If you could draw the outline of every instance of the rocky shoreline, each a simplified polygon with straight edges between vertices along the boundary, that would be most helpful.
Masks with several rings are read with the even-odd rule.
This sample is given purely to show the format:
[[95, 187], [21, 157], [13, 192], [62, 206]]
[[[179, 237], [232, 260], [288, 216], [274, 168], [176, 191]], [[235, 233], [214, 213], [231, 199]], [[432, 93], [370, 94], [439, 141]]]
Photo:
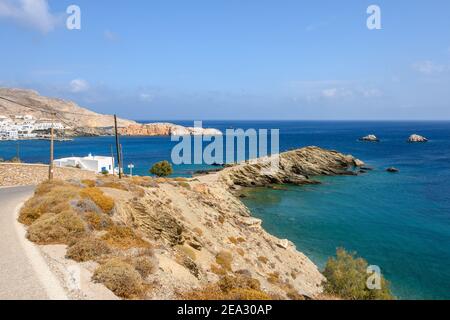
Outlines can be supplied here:
[[[309, 147], [280, 154], [280, 171], [266, 172], [267, 162], [244, 163], [225, 168], [220, 171], [192, 178], [158, 179], [147, 177], [137, 177], [118, 180], [111, 177], [99, 177], [89, 180], [71, 180], [55, 187], [72, 189], [74, 199], [59, 199], [68, 202], [69, 208], [82, 224], [90, 224], [84, 219], [86, 205], [91, 216], [94, 212], [122, 228], [130, 228], [135, 234], [152, 248], [152, 260], [157, 265], [152, 273], [141, 280], [152, 289], [140, 298], [149, 299], [178, 299], [191, 296], [199, 291], [205, 292], [225, 279], [252, 279], [259, 289], [251, 293], [284, 299], [322, 299], [324, 277], [315, 265], [288, 240], [274, 237], [262, 229], [262, 221], [253, 217], [247, 207], [236, 196], [235, 191], [244, 186], [268, 186], [273, 183], [292, 184], [316, 183], [312, 176], [350, 174], [363, 163], [351, 156], [314, 147]], [[108, 254], [94, 258], [90, 261], [76, 264], [82, 271], [84, 281], [89, 281], [99, 268], [113, 257], [132, 261], [135, 249], [126, 247], [126, 251], [115, 249]], [[114, 209], [108, 213], [109, 218], [92, 202], [77, 198], [76, 194], [86, 189], [95, 189], [114, 200]], [[64, 255], [68, 241], [51, 239], [49, 246], [40, 241], [41, 249], [47, 253], [48, 259], [61, 265], [75, 264]], [[105, 231], [96, 231], [95, 226], [85, 230], [87, 239], [97, 237], [99, 241], [105, 238]], [[92, 293], [72, 292], [71, 297], [92, 297]], [[48, 193], [35, 196], [31, 203], [39, 203], [39, 197], [49, 197]], [[40, 188], [51, 192], [53, 187]], [[244, 290], [241, 294], [249, 294]], [[70, 284], [63, 285], [70, 288]]]

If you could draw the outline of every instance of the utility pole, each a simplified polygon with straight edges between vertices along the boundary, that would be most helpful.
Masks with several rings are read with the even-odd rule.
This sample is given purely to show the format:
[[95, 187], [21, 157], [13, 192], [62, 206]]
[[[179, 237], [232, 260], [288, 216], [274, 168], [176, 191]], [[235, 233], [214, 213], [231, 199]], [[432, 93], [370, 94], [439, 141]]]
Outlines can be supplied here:
[[111, 151], [112, 165], [112, 173], [114, 177], [115, 175], [114, 169], [115, 167], [114, 155], [113, 150], [113, 146], [111, 143], [110, 147]]
[[119, 154], [122, 167], [122, 170], [124, 170], [123, 167], [124, 162], [123, 157], [123, 153], [122, 144], [120, 144], [119, 147], [120, 151]]
[[51, 127], [50, 140], [50, 154], [49, 173], [49, 180], [51, 181], [53, 180], [54, 172], [53, 164], [54, 160], [54, 118], [55, 114], [53, 113], [52, 112], [52, 117], [51, 121], [52, 121]]
[[117, 124], [117, 117], [118, 116], [114, 115], [115, 137], [116, 143], [117, 161], [118, 161], [119, 175], [119, 179], [123, 178], [122, 177], [121, 162], [120, 150], [119, 139]]

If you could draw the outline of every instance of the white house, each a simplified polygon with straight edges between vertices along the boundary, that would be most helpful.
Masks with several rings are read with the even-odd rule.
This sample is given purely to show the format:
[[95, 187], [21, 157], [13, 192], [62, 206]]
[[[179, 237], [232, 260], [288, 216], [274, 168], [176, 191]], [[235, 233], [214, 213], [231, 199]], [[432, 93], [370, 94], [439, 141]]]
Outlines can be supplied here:
[[54, 165], [57, 167], [76, 167], [82, 169], [99, 173], [106, 171], [111, 174], [114, 172], [114, 158], [105, 156], [94, 156], [90, 154], [86, 157], [71, 157], [59, 159], [54, 160]]

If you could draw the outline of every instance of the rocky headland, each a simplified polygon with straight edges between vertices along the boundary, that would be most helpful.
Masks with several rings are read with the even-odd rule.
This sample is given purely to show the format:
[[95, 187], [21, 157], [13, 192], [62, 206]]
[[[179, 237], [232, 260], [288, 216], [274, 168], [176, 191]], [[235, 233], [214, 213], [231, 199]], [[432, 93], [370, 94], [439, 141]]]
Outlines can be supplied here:
[[272, 157], [264, 158], [240, 164], [226, 168], [220, 173], [220, 178], [227, 185], [233, 187], [237, 186], [246, 187], [258, 187], [279, 184], [294, 184], [298, 185], [307, 184], [314, 184], [319, 183], [312, 177], [324, 175], [357, 175], [352, 168], [364, 166], [364, 163], [350, 155], [345, 155], [336, 151], [331, 151], [315, 147], [304, 148], [281, 153], [278, 160], [279, 164], [275, 168], [271, 168], [274, 162]]
[[[351, 156], [314, 147], [309, 147], [280, 154], [279, 171], [268, 171], [269, 162], [244, 163], [225, 168], [221, 171], [189, 179], [136, 177], [119, 180], [113, 177], [99, 177], [86, 180], [74, 179], [41, 185], [22, 210], [19, 220], [28, 226], [28, 238], [40, 246], [55, 273], [59, 275], [70, 296], [75, 299], [95, 298], [95, 293], [87, 291], [94, 285], [102, 284], [121, 298], [158, 299], [321, 299], [325, 279], [316, 266], [288, 240], [276, 238], [264, 230], [259, 219], [255, 219], [233, 191], [242, 186], [265, 186], [288, 183], [317, 183], [313, 178], [317, 175], [330, 175], [353, 174], [353, 168], [363, 163]], [[81, 268], [84, 284], [81, 289], [74, 289], [67, 281], [68, 265]], [[117, 275], [126, 280], [117, 281]]]

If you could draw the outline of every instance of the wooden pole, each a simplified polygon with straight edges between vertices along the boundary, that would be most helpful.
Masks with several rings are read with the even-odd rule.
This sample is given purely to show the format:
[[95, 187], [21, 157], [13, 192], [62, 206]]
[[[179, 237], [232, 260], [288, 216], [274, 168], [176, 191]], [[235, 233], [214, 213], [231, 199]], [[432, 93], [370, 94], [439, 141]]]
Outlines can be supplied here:
[[119, 172], [119, 179], [123, 178], [122, 177], [121, 161], [120, 152], [120, 148], [118, 131], [117, 124], [117, 117], [118, 116], [114, 115], [115, 137], [116, 143], [116, 149], [117, 157]]
[[54, 158], [54, 114], [52, 114], [52, 119], [50, 143], [50, 154], [49, 173], [49, 180], [52, 181], [54, 176], [54, 170], [53, 166]]
[[115, 175], [114, 169], [115, 167], [114, 155], [113, 150], [113, 146], [112, 143], [110, 147], [111, 149], [112, 166], [112, 173], [114, 177]]

